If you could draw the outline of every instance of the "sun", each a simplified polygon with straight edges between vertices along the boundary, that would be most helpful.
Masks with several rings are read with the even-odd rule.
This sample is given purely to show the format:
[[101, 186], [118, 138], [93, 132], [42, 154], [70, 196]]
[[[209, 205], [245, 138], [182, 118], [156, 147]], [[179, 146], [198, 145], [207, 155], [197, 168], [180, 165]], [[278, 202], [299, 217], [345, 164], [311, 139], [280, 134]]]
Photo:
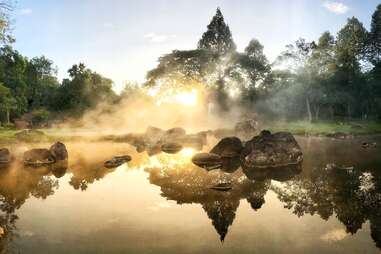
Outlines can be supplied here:
[[196, 106], [198, 101], [197, 90], [195, 89], [190, 90], [192, 91], [186, 92], [181, 92], [174, 94], [173, 99], [174, 102], [186, 106]]

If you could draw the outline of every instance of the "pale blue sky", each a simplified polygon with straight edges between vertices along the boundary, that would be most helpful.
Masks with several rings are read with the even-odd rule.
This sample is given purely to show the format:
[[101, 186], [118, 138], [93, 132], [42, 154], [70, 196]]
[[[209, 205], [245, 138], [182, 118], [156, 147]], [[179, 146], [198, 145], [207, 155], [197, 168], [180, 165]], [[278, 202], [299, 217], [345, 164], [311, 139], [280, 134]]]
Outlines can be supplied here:
[[240, 51], [246, 46], [251, 38], [257, 38], [265, 47], [265, 52], [269, 59], [273, 59], [283, 50], [285, 45], [301, 37], [311, 40], [317, 39], [322, 32], [328, 30], [334, 34], [344, 25], [348, 17], [356, 16], [369, 29], [371, 16], [380, 0], [254, 0], [60, 0], [18, 0], [14, 16], [14, 34], [16, 38], [15, 48], [29, 57], [44, 55], [53, 60], [59, 70], [59, 77], [63, 78], [72, 64], [82, 62], [92, 69], [114, 80], [117, 90], [121, 89], [125, 80], [143, 81], [147, 70], [156, 66], [158, 57], [175, 49], [189, 49], [194, 48], [214, 13], [217, 6], [221, 8], [223, 14], [232, 31], [233, 37]]

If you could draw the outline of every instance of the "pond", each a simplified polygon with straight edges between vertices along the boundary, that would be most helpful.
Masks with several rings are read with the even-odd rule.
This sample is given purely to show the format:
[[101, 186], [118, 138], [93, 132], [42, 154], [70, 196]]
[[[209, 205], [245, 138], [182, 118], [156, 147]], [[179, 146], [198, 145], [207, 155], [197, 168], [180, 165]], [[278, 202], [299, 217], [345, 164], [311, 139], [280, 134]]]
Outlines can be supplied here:
[[[381, 253], [381, 137], [374, 136], [342, 140], [314, 137], [296, 137], [304, 153], [302, 172], [276, 178], [269, 175], [254, 179], [247, 178], [241, 169], [228, 173], [217, 170], [207, 171], [192, 164], [191, 159], [194, 151], [189, 148], [172, 155], [162, 153], [149, 157], [146, 152], [138, 153], [129, 144], [106, 142], [77, 142], [67, 143], [69, 154], [69, 168], [25, 168], [16, 163], [9, 168], [0, 170], [0, 253], [208, 253]], [[119, 153], [132, 155], [131, 161], [115, 169], [107, 169], [102, 166], [104, 161]], [[16, 155], [32, 147], [48, 147], [50, 144], [17, 144], [9, 148]], [[220, 182], [229, 183], [233, 188], [224, 192], [209, 188]], [[376, 142], [379, 146], [364, 148], [360, 145], [363, 141]]]

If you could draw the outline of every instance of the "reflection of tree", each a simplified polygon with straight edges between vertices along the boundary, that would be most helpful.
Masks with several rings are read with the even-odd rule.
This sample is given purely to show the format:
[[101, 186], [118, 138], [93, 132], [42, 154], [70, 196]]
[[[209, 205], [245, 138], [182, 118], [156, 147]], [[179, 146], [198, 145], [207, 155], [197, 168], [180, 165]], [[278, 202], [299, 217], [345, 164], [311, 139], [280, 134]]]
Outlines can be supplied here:
[[77, 190], [80, 189], [83, 191], [87, 189], [89, 184], [91, 184], [98, 180], [102, 179], [108, 174], [114, 171], [116, 169], [108, 169], [103, 166], [103, 160], [94, 162], [95, 161], [90, 161], [82, 159], [77, 160], [74, 164], [69, 168], [73, 175], [68, 183], [73, 186], [73, 188]]
[[[220, 237], [221, 241], [223, 241], [228, 231], [229, 226], [232, 225], [235, 218], [235, 214], [241, 199], [246, 199], [255, 210], [260, 208], [264, 202], [264, 196], [269, 188], [270, 184], [270, 179], [260, 181], [250, 180], [246, 178], [242, 171], [237, 171], [231, 174], [228, 174], [218, 170], [207, 171], [188, 164], [182, 164], [175, 168], [158, 167], [146, 168], [146, 170], [149, 174], [150, 183], [160, 186], [162, 191], [161, 195], [167, 199], [176, 201], [178, 204], [191, 203], [200, 203], [207, 214]], [[209, 188], [220, 183], [230, 183], [232, 189], [226, 192], [213, 190]]]
[[44, 199], [54, 194], [54, 190], [58, 188], [58, 181], [46, 175], [49, 171], [31, 168], [24, 168], [19, 165], [13, 165], [13, 166], [4, 171], [0, 171], [0, 249], [0, 253], [8, 253], [12, 240], [14, 237], [16, 228], [15, 223], [18, 218], [15, 211], [20, 208], [24, 204], [26, 200], [32, 196], [36, 198]]
[[370, 220], [372, 236], [379, 248], [381, 243], [380, 235], [381, 229], [380, 220], [375, 218], [381, 218], [381, 194], [380, 177], [374, 173], [364, 172], [359, 170], [339, 168], [334, 165], [328, 165], [322, 169], [318, 168], [313, 169], [308, 175], [303, 175], [280, 186], [272, 186], [272, 189], [278, 194], [278, 198], [283, 202], [288, 209], [293, 209], [293, 212], [299, 216], [306, 214], [313, 214], [317, 213], [322, 218], [326, 220], [335, 213], [337, 219], [345, 225], [348, 233], [355, 234], [362, 226], [365, 221]]

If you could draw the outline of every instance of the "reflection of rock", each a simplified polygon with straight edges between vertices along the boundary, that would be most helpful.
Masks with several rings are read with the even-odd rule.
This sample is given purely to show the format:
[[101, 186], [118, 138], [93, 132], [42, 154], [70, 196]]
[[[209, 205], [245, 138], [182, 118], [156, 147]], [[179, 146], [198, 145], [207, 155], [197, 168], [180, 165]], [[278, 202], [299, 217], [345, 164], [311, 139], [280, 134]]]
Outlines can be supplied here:
[[182, 148], [183, 148], [181, 144], [175, 143], [166, 143], [161, 146], [161, 149], [163, 152], [171, 154], [179, 152]]
[[37, 166], [35, 167], [47, 165], [54, 163], [55, 161], [54, 157], [48, 149], [33, 149], [26, 151], [24, 154], [24, 164], [30, 166]]
[[66, 172], [68, 167], [68, 161], [66, 160], [62, 160], [50, 165], [50, 167], [49, 167], [53, 175], [57, 178], [59, 178], [65, 175]]
[[211, 153], [217, 154], [221, 156], [222, 157], [232, 157], [239, 156], [243, 148], [242, 143], [240, 139], [236, 137], [227, 137], [222, 139], [214, 146], [210, 152]]
[[222, 161], [221, 156], [211, 153], [197, 153], [199, 154], [195, 154], [192, 158], [192, 162], [196, 165], [205, 169], [210, 170], [221, 168], [222, 164]]
[[8, 149], [6, 148], [0, 148], [0, 168], [3, 167], [7, 166], [11, 162], [12, 158], [10, 153]]
[[56, 161], [68, 160], [68, 153], [66, 147], [63, 143], [59, 142], [55, 142], [49, 149], [51, 153], [54, 157]]
[[223, 241], [228, 232], [228, 228], [232, 224], [241, 199], [250, 199], [254, 203], [254, 196], [264, 204], [264, 196], [269, 187], [270, 180], [262, 181], [251, 181], [244, 176], [241, 171], [237, 171], [231, 174], [227, 174], [220, 171], [216, 171], [208, 172], [191, 165], [186, 164], [175, 170], [168, 168], [146, 168], [145, 171], [149, 173], [149, 179], [150, 183], [157, 185], [161, 187], [162, 196], [170, 200], [175, 200], [178, 204], [191, 203], [201, 204], [219, 235], [221, 240]]
[[298, 163], [300, 164], [280, 167], [262, 168], [243, 168], [243, 171], [248, 178], [254, 180], [260, 180], [271, 179], [279, 181], [286, 181], [291, 179], [302, 171], [301, 163]]
[[240, 165], [240, 158], [238, 157], [223, 157], [221, 158], [222, 162], [221, 170], [228, 173], [231, 173], [239, 169]]
[[287, 132], [280, 132], [272, 134], [268, 131], [262, 131], [260, 135], [255, 137], [246, 143], [243, 151], [241, 154], [241, 159], [242, 167], [249, 169], [250, 168], [258, 168], [281, 167], [289, 165], [297, 164], [301, 162], [303, 158], [302, 154], [301, 149], [292, 134]]

